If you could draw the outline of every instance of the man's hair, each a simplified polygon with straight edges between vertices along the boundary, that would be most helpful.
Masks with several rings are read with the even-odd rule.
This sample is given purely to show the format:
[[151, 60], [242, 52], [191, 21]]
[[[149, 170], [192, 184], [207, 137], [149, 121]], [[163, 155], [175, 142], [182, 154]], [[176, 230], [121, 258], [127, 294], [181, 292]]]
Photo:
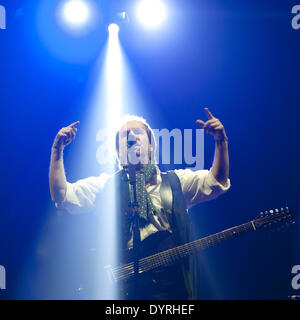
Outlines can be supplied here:
[[[152, 129], [145, 119], [139, 116], [127, 114], [122, 119], [118, 129], [116, 133], [115, 140], [115, 146], [116, 150], [117, 158], [119, 162], [119, 167], [120, 165], [119, 152], [119, 134], [122, 127], [127, 123], [134, 121], [141, 123], [145, 128], [148, 137], [149, 143], [152, 147], [153, 149], [151, 153], [150, 160], [155, 162], [156, 161], [155, 157], [156, 147], [156, 141], [154, 133]], [[152, 160], [152, 156], [153, 154], [153, 158]]]

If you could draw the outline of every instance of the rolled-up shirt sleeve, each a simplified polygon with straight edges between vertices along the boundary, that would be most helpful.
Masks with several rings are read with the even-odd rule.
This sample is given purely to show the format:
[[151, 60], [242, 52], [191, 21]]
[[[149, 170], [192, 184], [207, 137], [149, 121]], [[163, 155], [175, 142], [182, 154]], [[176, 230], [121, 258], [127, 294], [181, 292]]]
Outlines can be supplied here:
[[104, 174], [99, 175], [101, 176], [91, 177], [84, 179], [79, 180], [74, 183], [67, 182], [66, 192], [64, 200], [60, 203], [55, 203], [55, 206], [60, 209], [64, 209], [73, 214], [84, 213], [89, 212], [93, 210], [96, 198], [99, 193], [103, 188], [110, 175]]
[[210, 170], [200, 170], [194, 171], [190, 169], [180, 169], [175, 171], [180, 181], [182, 188], [183, 194], [189, 208], [199, 203], [215, 199], [216, 198], [227, 191], [230, 187], [230, 179], [227, 180], [225, 186], [218, 182], [215, 178]]

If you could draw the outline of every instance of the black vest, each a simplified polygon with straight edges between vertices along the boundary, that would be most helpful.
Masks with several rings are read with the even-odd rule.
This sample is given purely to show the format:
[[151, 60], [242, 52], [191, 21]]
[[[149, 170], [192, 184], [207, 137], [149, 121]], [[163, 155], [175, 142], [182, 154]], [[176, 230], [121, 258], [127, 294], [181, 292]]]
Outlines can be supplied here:
[[[185, 199], [183, 195], [181, 185], [178, 177], [173, 170], [165, 173], [161, 173], [162, 183], [160, 189], [160, 194], [163, 208], [165, 212], [172, 231], [172, 235], [176, 246], [183, 244], [190, 241], [190, 223]], [[120, 234], [118, 245], [124, 255], [120, 255], [120, 259], [117, 264], [123, 264], [126, 259], [127, 259], [126, 254], [127, 243], [130, 237], [130, 226], [132, 222], [132, 216], [129, 205], [130, 199], [128, 184], [124, 175], [124, 171], [122, 170], [115, 174], [115, 176], [106, 183], [104, 192], [100, 192], [99, 196], [96, 200], [96, 208], [98, 201], [103, 209], [103, 203], [108, 205], [104, 207], [110, 208], [109, 202], [107, 204], [108, 199], [112, 199], [111, 195], [114, 194], [115, 198], [114, 206], [118, 216], [117, 219], [117, 226], [118, 234]], [[186, 258], [182, 260], [181, 267], [183, 272], [185, 284], [191, 298], [193, 299], [191, 263], [191, 258]], [[108, 210], [105, 214], [110, 214]], [[104, 213], [98, 212], [102, 215]]]

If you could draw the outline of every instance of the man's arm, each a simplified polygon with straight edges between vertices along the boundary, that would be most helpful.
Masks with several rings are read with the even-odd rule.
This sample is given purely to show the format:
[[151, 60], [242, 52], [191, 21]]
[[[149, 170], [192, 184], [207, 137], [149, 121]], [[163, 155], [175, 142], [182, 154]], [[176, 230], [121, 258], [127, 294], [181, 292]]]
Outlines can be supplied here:
[[67, 182], [63, 162], [63, 151], [66, 146], [71, 143], [71, 141], [75, 138], [77, 130], [76, 126], [79, 124], [79, 121], [73, 123], [67, 127], [61, 129], [56, 136], [52, 148], [51, 153], [51, 157], [49, 175], [49, 182], [50, 190], [52, 201], [57, 202], [55, 203], [60, 203], [64, 200], [66, 192]]
[[216, 140], [215, 143], [215, 154], [213, 163], [212, 168], [212, 173], [218, 182], [219, 182], [224, 186], [225, 186], [228, 180], [229, 174], [229, 161], [228, 148], [228, 144], [227, 137], [226, 139], [220, 140]]
[[213, 135], [215, 139], [215, 152], [214, 159], [211, 171], [215, 178], [218, 182], [225, 186], [228, 180], [229, 174], [229, 162], [228, 143], [228, 139], [224, 127], [219, 119], [215, 118], [207, 108], [204, 108], [209, 121], [205, 122], [201, 120], [197, 120], [197, 123], [209, 134]]

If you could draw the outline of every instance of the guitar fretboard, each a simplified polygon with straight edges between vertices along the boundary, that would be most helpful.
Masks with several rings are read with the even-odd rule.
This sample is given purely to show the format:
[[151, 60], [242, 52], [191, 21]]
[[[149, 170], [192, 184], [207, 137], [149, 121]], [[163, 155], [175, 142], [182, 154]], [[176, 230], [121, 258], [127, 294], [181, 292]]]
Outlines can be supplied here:
[[[139, 273], [146, 272], [155, 268], [168, 265], [176, 261], [192, 254], [198, 251], [203, 250], [216, 245], [224, 241], [229, 240], [241, 235], [250, 231], [255, 231], [256, 229], [254, 221], [250, 221], [241, 225], [227, 229], [218, 233], [193, 241], [171, 249], [146, 257], [139, 260]], [[116, 268], [111, 269], [114, 280], [117, 281], [125, 279], [131, 277], [134, 273], [134, 263], [132, 262]]]

